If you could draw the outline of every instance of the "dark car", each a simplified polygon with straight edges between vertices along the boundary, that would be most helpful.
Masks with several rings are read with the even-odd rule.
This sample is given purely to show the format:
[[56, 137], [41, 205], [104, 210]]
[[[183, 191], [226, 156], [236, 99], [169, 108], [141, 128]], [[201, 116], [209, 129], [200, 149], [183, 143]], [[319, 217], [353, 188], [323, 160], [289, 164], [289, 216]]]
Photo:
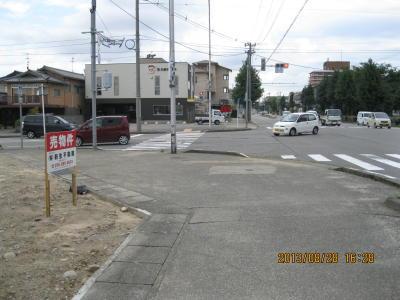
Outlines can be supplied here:
[[[97, 132], [97, 143], [118, 143], [122, 145], [128, 144], [130, 139], [129, 124], [128, 120], [126, 116], [102, 116], [96, 118]], [[78, 147], [85, 143], [92, 143], [92, 119], [82, 124], [77, 130], [76, 143]]]
[[[23, 119], [22, 125], [23, 127], [23, 134], [27, 135], [28, 138], [32, 139], [36, 137], [40, 137], [44, 135], [43, 124], [43, 116], [39, 114], [37, 115], [26, 115]], [[51, 115], [45, 115], [46, 123], [46, 132], [69, 131], [75, 129], [76, 126], [59, 116]]]

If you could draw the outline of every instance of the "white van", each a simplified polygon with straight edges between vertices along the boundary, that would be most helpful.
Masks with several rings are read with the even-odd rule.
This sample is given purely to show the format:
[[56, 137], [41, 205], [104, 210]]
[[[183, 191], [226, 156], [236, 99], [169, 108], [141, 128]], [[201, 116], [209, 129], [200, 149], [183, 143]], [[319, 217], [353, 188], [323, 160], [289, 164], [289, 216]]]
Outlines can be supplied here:
[[363, 111], [359, 111], [357, 115], [357, 125], [362, 126], [364, 126], [368, 124], [369, 119], [371, 116], [372, 112]]

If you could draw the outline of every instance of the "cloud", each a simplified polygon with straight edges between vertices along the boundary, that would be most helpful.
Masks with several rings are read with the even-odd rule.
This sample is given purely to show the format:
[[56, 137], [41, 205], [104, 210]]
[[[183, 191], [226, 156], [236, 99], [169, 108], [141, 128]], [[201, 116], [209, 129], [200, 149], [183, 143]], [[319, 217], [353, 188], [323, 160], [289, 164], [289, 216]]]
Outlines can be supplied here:
[[3, 9], [8, 11], [13, 15], [19, 17], [20, 17], [26, 14], [29, 10], [31, 6], [27, 3], [25, 3], [18, 1], [6, 1], [4, 2], [0, 2], [0, 12], [2, 8]]

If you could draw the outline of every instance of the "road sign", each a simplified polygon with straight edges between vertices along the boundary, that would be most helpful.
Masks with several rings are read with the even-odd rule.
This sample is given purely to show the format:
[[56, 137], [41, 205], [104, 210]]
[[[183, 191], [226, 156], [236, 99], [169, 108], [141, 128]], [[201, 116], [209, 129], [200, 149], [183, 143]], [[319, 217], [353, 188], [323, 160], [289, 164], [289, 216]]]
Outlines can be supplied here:
[[52, 173], [63, 170], [75, 167], [76, 165], [76, 131], [63, 131], [61, 132], [51, 132], [46, 134], [46, 145], [47, 169], [48, 173]]

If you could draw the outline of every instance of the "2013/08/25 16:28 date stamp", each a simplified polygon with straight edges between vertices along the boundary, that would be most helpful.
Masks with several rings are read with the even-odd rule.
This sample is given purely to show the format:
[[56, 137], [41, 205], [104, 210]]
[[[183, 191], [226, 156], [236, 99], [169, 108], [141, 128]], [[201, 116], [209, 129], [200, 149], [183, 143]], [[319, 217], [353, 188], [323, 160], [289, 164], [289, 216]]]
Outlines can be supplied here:
[[359, 263], [364, 264], [371, 264], [375, 262], [375, 253], [371, 252], [348, 252], [341, 254], [338, 252], [279, 252], [277, 255], [277, 263], [282, 264], [321, 264], [319, 263], [328, 264], [335, 264], [343, 262], [347, 264], [355, 264]]

